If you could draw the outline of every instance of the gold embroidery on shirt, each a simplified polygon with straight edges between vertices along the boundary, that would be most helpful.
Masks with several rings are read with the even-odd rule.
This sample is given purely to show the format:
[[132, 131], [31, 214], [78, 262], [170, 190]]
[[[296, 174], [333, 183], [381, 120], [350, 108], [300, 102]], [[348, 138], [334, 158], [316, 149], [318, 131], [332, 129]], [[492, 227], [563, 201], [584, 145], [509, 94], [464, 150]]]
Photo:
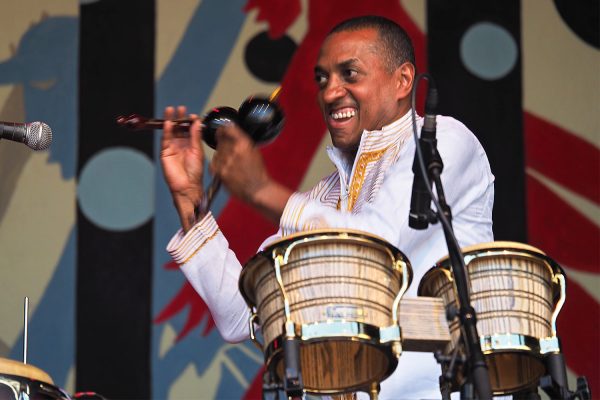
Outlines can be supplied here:
[[348, 206], [348, 211], [352, 211], [353, 208], [358, 197], [365, 180], [366, 176], [365, 172], [368, 164], [379, 160], [391, 146], [389, 146], [383, 149], [366, 153], [362, 153], [359, 158], [352, 180], [349, 191]]
[[[200, 232], [200, 234], [214, 236], [214, 232], [211, 233], [211, 231], [219, 229], [216, 223], [213, 218], [209, 218], [208, 219], [206, 215], [201, 221], [196, 223], [189, 231]], [[181, 242], [176, 246], [176, 250], [179, 254], [188, 252], [187, 248], [195, 242], [198, 236], [189, 232], [185, 234]]]
[[204, 241], [190, 256], [185, 259], [183, 263], [179, 264], [180, 266], [187, 263], [190, 259], [194, 257], [205, 245], [217, 235], [220, 230], [221, 229], [218, 229]]

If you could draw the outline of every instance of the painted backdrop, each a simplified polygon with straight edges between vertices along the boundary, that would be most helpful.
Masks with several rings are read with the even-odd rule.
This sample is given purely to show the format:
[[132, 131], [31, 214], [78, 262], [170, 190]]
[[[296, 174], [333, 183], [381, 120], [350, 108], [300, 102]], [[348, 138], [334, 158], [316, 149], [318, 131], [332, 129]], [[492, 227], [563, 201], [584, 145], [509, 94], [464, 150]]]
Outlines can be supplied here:
[[[198, 114], [220, 105], [238, 106], [249, 94], [269, 94], [280, 84], [283, 88], [280, 100], [287, 117], [286, 127], [276, 142], [262, 150], [273, 176], [291, 188], [305, 190], [333, 168], [322, 151], [329, 141], [316, 104], [312, 70], [321, 40], [333, 24], [357, 14], [381, 14], [401, 23], [414, 40], [419, 70], [431, 70], [440, 87], [440, 112], [458, 117], [477, 134], [488, 153], [496, 179], [495, 238], [527, 242], [542, 249], [566, 269], [569, 280], [567, 304], [558, 321], [571, 379], [586, 374], [594, 391], [600, 390], [600, 279], [599, 275], [600, 129], [600, 97], [598, 5], [575, 7], [567, 1], [508, 1], [479, 2], [399, 0], [360, 1], [194, 0], [169, 1], [61, 0], [7, 0], [0, 7], [0, 121], [45, 121], [55, 135], [50, 150], [36, 153], [21, 144], [0, 140], [0, 358], [22, 359], [23, 297], [30, 297], [29, 362], [50, 373], [57, 385], [69, 391], [94, 390], [110, 398], [259, 398], [262, 356], [250, 342], [227, 344], [219, 337], [207, 309], [163, 250], [179, 225], [158, 162], [158, 135], [128, 133], [114, 125], [116, 115], [136, 112], [160, 116], [165, 106], [182, 104]], [[220, 226], [243, 263], [275, 227], [222, 190], [212, 207]]]

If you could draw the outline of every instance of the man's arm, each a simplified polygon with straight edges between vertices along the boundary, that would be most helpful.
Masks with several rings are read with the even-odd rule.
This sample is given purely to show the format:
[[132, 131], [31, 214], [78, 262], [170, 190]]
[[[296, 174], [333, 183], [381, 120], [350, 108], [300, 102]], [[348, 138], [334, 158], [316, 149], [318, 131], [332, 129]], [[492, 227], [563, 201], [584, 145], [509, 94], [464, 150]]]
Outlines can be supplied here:
[[[185, 107], [179, 107], [176, 112], [171, 106], [165, 110], [165, 122], [161, 146], [161, 162], [165, 178], [181, 221], [182, 229], [174, 235], [167, 247], [167, 251], [180, 266], [187, 279], [207, 305], [222, 337], [228, 342], [237, 342], [245, 339], [249, 336], [248, 326], [249, 310], [238, 289], [239, 276], [242, 266], [230, 249], [227, 241], [220, 231], [211, 213], [199, 215], [195, 212], [202, 203], [204, 192], [202, 185], [204, 155], [202, 150], [200, 126], [199, 121], [194, 122], [189, 136], [179, 136], [173, 131], [172, 118], [185, 118]], [[291, 192], [275, 182], [266, 174], [260, 153], [252, 145], [247, 137], [238, 127], [229, 135], [229, 129], [219, 133], [219, 145], [217, 154], [213, 159], [214, 171], [224, 182], [234, 195], [239, 196], [277, 221]]]
[[273, 180], [266, 169], [260, 152], [249, 137], [237, 126], [233, 124], [218, 129], [217, 134], [217, 150], [211, 162], [211, 172], [220, 178], [231, 194], [245, 202], [256, 209], [273, 222], [278, 223], [292, 191], [286, 187]]

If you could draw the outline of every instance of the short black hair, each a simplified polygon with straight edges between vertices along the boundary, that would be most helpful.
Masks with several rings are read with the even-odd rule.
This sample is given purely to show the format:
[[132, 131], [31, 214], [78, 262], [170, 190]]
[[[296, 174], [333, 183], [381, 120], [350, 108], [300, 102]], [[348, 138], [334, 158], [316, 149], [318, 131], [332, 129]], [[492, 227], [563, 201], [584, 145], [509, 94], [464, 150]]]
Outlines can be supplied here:
[[352, 18], [344, 21], [335, 26], [328, 34], [328, 36], [338, 32], [353, 31], [364, 29], [375, 29], [383, 46], [385, 62], [386, 67], [391, 71], [394, 71], [404, 63], [409, 62], [416, 66], [413, 44], [410, 38], [404, 29], [395, 22], [384, 17], [372, 15], [366, 15]]

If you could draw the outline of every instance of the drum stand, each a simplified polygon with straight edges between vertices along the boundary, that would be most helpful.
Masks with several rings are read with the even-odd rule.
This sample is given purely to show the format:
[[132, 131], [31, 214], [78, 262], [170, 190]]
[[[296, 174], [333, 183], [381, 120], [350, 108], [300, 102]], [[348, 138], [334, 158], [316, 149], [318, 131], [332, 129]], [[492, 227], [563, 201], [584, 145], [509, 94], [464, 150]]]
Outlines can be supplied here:
[[[544, 356], [544, 364], [546, 368], [546, 375], [542, 376], [539, 381], [539, 386], [551, 399], [570, 400], [591, 400], [591, 394], [587, 380], [584, 376], [577, 378], [577, 387], [575, 391], [569, 391], [566, 375], [566, 369], [563, 355], [559, 352], [553, 352]], [[456, 347], [452, 355], [445, 355], [440, 351], [436, 351], [434, 355], [436, 360], [442, 367], [442, 374], [439, 378], [440, 391], [443, 400], [450, 400], [450, 395], [453, 389], [453, 385], [457, 367], [466, 365], [468, 361], [464, 355], [458, 353], [459, 346]], [[514, 400], [541, 400], [538, 390], [538, 385], [519, 392], [512, 395]], [[460, 387], [460, 399], [474, 399], [473, 383], [467, 382]], [[455, 318], [451, 315], [447, 315], [449, 320]]]
[[[441, 395], [443, 400], [450, 400], [455, 374], [457, 364], [463, 365], [468, 361], [464, 355], [458, 353], [459, 347], [457, 345], [453, 352], [450, 356], [443, 354], [443, 352], [439, 350], [434, 353], [434, 356], [437, 362], [441, 365], [442, 373], [439, 378], [439, 383]], [[461, 393], [461, 398], [463, 397]]]

